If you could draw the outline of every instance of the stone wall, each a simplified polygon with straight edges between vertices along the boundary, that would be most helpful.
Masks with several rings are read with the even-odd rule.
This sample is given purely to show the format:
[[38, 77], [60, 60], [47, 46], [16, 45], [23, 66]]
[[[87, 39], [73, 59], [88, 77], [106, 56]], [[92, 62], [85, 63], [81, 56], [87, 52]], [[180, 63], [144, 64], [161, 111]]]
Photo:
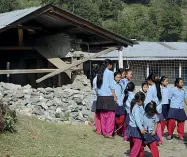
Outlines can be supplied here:
[[77, 75], [73, 83], [71, 84], [56, 88], [40, 88], [34, 89], [29, 85], [23, 86], [5, 83], [1, 82], [0, 85], [0, 98], [2, 102], [9, 105], [11, 109], [15, 109], [19, 113], [31, 116], [36, 116], [40, 119], [55, 122], [73, 123], [74, 122], [83, 122], [87, 120], [91, 120], [93, 118], [93, 114], [90, 110], [92, 104], [93, 92], [90, 85], [90, 81], [86, 77], [85, 75]]

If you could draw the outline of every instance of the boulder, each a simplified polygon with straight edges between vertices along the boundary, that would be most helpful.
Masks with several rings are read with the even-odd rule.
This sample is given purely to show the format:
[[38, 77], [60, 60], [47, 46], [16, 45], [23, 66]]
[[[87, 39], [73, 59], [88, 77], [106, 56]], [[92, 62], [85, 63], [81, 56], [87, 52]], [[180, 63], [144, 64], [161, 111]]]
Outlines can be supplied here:
[[74, 119], [80, 114], [77, 112], [72, 112], [68, 115], [72, 118]]
[[11, 90], [11, 91], [20, 89], [21, 87], [21, 85], [17, 85], [10, 83], [5, 83], [1, 82], [2, 87], [7, 90]]

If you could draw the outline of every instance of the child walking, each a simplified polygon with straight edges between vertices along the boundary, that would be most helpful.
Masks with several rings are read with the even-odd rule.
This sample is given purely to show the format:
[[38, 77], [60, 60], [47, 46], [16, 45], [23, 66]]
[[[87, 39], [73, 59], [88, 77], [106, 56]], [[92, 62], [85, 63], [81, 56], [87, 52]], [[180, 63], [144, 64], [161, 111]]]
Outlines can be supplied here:
[[130, 157], [143, 157], [144, 155], [144, 147], [142, 138], [145, 133], [145, 131], [143, 125], [143, 120], [144, 110], [142, 105], [144, 104], [145, 96], [142, 92], [139, 92], [135, 94], [134, 98], [131, 103], [130, 121], [128, 126], [127, 129], [126, 134], [129, 138], [130, 142]]
[[120, 83], [121, 78], [121, 74], [120, 72], [116, 72], [114, 73], [115, 87], [115, 91], [117, 98], [117, 106], [116, 110], [115, 123], [115, 135], [123, 136], [123, 129], [125, 117], [125, 111], [123, 107], [123, 101], [124, 95], [122, 85]]
[[151, 74], [150, 74], [147, 79], [149, 85], [151, 85], [151, 86], [148, 90], [147, 95], [145, 101], [145, 108], [146, 106], [149, 102], [154, 101], [156, 103], [157, 107], [156, 107], [159, 119], [159, 122], [157, 128], [157, 135], [158, 135], [160, 139], [160, 143], [159, 141], [158, 145], [162, 145], [162, 132], [161, 125], [160, 121], [163, 121], [164, 119], [162, 112], [162, 104], [161, 106], [162, 96], [161, 91], [160, 82], [157, 75]]
[[143, 119], [144, 121], [143, 126], [144, 124], [144, 128], [146, 132], [144, 140], [145, 140], [144, 143], [148, 146], [151, 151], [152, 155], [152, 157], [159, 157], [159, 153], [157, 145], [157, 142], [161, 141], [160, 140], [156, 132], [159, 120], [157, 115], [156, 104], [155, 102], [151, 101], [151, 102], [147, 104], [145, 110], [144, 119]]
[[175, 87], [170, 90], [170, 95], [169, 97], [171, 102], [170, 103], [170, 107], [168, 115], [168, 134], [167, 139], [170, 140], [172, 139], [173, 133], [175, 129], [176, 125], [176, 121], [177, 123], [177, 131], [179, 139], [180, 140], [184, 140], [184, 130], [185, 120], [187, 120], [187, 118], [186, 114], [184, 110], [184, 101], [187, 105], [187, 95], [184, 88], [183, 89], [184, 81], [182, 78], [177, 78], [175, 82]]
[[127, 141], [128, 141], [128, 136], [126, 136], [126, 133], [127, 127], [129, 124], [130, 119], [129, 117], [131, 105], [131, 102], [134, 97], [135, 93], [134, 95], [135, 85], [133, 82], [129, 82], [126, 87], [125, 91], [124, 92], [125, 97], [124, 98], [124, 105], [126, 113], [124, 128], [124, 140]]
[[165, 126], [167, 127], [167, 122], [169, 107], [170, 107], [169, 104], [169, 90], [167, 86], [168, 84], [168, 78], [166, 76], [162, 76], [160, 79], [161, 90], [162, 98], [161, 104], [162, 106], [162, 115], [163, 113], [164, 120], [160, 121], [162, 133], [163, 136], [164, 132]]

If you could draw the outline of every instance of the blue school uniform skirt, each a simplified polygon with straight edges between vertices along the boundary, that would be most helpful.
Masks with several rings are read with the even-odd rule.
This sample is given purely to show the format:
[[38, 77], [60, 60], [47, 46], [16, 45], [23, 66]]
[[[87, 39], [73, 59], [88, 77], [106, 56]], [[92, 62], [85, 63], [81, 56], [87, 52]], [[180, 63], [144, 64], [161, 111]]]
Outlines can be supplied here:
[[170, 108], [169, 111], [168, 115], [168, 119], [174, 119], [179, 121], [183, 121], [187, 120], [187, 117], [185, 112], [184, 109], [182, 109]]
[[114, 97], [112, 96], [98, 96], [97, 99], [96, 106], [96, 110], [101, 110], [114, 111], [115, 113], [117, 105], [115, 101], [114, 102]]
[[169, 104], [163, 104], [162, 107], [162, 113], [165, 120], [168, 118], [168, 114], [170, 106]]
[[125, 119], [125, 124], [128, 125], [129, 125], [130, 119], [129, 113], [127, 113]]
[[151, 133], [146, 133], [143, 137], [144, 144], [151, 144], [151, 143], [156, 141], [157, 142], [161, 141], [160, 140], [160, 139], [157, 134], [153, 136], [152, 137]]
[[123, 106], [119, 106], [117, 103], [116, 112], [114, 113], [118, 116], [125, 115], [126, 113]]
[[142, 139], [143, 139], [143, 137], [139, 129], [140, 128], [130, 126], [129, 124], [126, 131], [126, 136], [131, 137]]
[[96, 101], [93, 101], [92, 107], [91, 110], [92, 112], [96, 112]]
[[158, 113], [157, 115], [159, 119], [159, 121], [163, 121], [164, 119], [163, 113]]

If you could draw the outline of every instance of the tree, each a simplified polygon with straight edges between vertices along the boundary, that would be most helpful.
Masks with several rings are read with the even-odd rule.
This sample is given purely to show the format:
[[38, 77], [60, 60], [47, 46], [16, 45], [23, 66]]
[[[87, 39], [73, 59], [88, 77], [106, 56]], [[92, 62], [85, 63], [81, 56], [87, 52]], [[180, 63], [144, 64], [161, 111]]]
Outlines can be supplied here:
[[179, 7], [175, 5], [169, 5], [171, 6], [164, 7], [163, 10], [162, 15], [160, 20], [162, 29], [161, 30], [161, 34], [160, 41], [177, 41], [181, 39], [181, 33], [183, 29], [183, 20], [181, 15], [181, 11]]
[[100, 16], [99, 6], [91, 0], [60, 0], [42, 0], [42, 3], [45, 4], [50, 2], [54, 2], [60, 7], [69, 11], [74, 14], [86, 19], [92, 22], [93, 22], [98, 25], [101, 25], [101, 21]]
[[19, 3], [19, 0], [0, 0], [0, 13], [7, 12], [18, 9], [22, 8], [21, 7]]
[[123, 9], [123, 5], [121, 4], [123, 4], [121, 0], [101, 0], [99, 4], [100, 4], [99, 8], [100, 10], [100, 14], [103, 19], [103, 20], [112, 19], [117, 19], [119, 12]]

